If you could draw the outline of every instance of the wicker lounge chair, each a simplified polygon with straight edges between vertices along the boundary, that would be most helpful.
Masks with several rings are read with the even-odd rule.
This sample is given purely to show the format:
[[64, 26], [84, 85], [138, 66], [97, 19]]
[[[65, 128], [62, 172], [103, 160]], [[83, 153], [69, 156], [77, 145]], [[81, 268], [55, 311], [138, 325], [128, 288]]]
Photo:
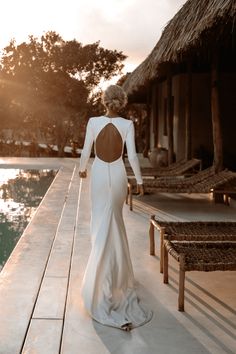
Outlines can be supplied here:
[[210, 168], [209, 169], [201, 171], [195, 176], [190, 177], [185, 179], [165, 179], [149, 180], [145, 179], [144, 183], [147, 190], [152, 192], [181, 193], [208, 193], [217, 188], [233, 180], [236, 180], [236, 173], [226, 170], [224, 170], [218, 173], [214, 173], [214, 169]]
[[168, 283], [168, 252], [179, 264], [179, 285], [178, 308], [179, 311], [184, 311], [184, 301], [185, 279], [185, 271], [203, 271], [207, 272], [212, 271], [236, 271], [236, 243], [230, 242], [174, 242], [166, 240], [164, 242], [164, 283]]
[[[141, 171], [143, 175], [144, 172], [144, 175], [152, 176], [154, 171], [154, 173], [159, 171], [168, 173], [168, 171], [170, 171], [174, 170], [183, 164], [183, 163], [187, 161], [184, 159], [180, 160], [180, 161], [172, 163], [168, 166], [162, 167], [164, 166], [156, 167], [156, 168], [149, 166], [151, 167], [141, 167]], [[131, 176], [134, 176], [133, 171], [128, 161], [128, 165], [125, 166], [127, 174]]]
[[[214, 168], [213, 167], [199, 172], [195, 175], [187, 178], [177, 178], [171, 179], [158, 178], [154, 180], [144, 179], [145, 192], [160, 193], [216, 193], [220, 193], [226, 195], [225, 201], [228, 205], [228, 195], [236, 192], [236, 173], [231, 171], [225, 170], [218, 173], [214, 173]], [[129, 179], [128, 182], [128, 193], [127, 202], [129, 201], [131, 211], [133, 207], [132, 204], [132, 200], [133, 180]]]
[[171, 222], [156, 220], [153, 214], [150, 219], [149, 237], [150, 239], [150, 255], [155, 255], [155, 228], [160, 232], [160, 272], [163, 273], [163, 251], [164, 237], [171, 241], [174, 240], [185, 241], [183, 240], [192, 241], [236, 241], [236, 222], [218, 222], [208, 221], [204, 222], [200, 221], [178, 222]]
[[[196, 172], [200, 170], [201, 170], [201, 160], [193, 158], [194, 159], [188, 160], [182, 160], [178, 162], [174, 163], [169, 166], [165, 167], [151, 168], [153, 167], [145, 167], [141, 168], [141, 172], [143, 176], [148, 176], [156, 178], [156, 177], [175, 176], [179, 176], [184, 175], [189, 172]], [[126, 169], [128, 176], [133, 176], [133, 172], [130, 166], [127, 166]]]
[[185, 271], [196, 270], [201, 271], [232, 270], [236, 270], [236, 222], [203, 222], [199, 221], [189, 222], [175, 222], [157, 221], [153, 215], [150, 220], [150, 227], [149, 231], [150, 241], [150, 254], [154, 255], [155, 251], [154, 231], [156, 227], [160, 232], [160, 270], [164, 272], [163, 278], [164, 283], [168, 283], [168, 253], [174, 257], [179, 263], [179, 310], [184, 312], [184, 291]]

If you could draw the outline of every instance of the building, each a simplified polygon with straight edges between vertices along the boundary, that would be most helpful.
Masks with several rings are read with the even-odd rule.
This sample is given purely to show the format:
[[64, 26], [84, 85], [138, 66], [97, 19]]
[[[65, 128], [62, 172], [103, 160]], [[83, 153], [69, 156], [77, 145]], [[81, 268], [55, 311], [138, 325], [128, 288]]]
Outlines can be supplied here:
[[129, 97], [131, 102], [147, 103], [149, 108], [149, 134], [148, 138], [150, 150], [158, 146], [168, 149], [168, 159], [169, 163], [176, 159], [195, 157], [202, 158], [205, 165], [214, 164], [219, 171], [224, 166], [236, 170], [236, 145], [235, 141], [236, 121], [236, 2], [232, 0], [188, 0], [179, 11], [166, 26], [159, 41], [149, 55], [128, 77], [123, 85]]

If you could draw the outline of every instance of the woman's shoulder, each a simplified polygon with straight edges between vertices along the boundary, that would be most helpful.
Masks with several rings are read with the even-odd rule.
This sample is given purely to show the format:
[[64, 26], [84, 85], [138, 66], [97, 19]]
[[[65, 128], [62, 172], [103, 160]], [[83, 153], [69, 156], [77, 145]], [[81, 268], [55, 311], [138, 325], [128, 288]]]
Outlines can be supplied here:
[[90, 117], [88, 120], [88, 124], [93, 125], [91, 124], [96, 124], [96, 122], [98, 122], [102, 116], [92, 116], [94, 117]]
[[133, 125], [133, 121], [129, 119], [123, 118], [128, 129], [131, 125]]
[[122, 117], [120, 117], [116, 119], [119, 119], [124, 125], [129, 126], [130, 126], [130, 125], [132, 122], [132, 120]]
[[124, 128], [123, 129], [127, 132], [132, 124], [133, 124], [132, 120], [126, 118], [120, 117], [118, 118], [116, 118], [119, 123], [120, 126]]
[[94, 117], [90, 117], [89, 120], [91, 122], [102, 121], [100, 120], [107, 118], [104, 116], [92, 116]]
[[92, 117], [91, 117], [87, 120], [89, 121], [93, 121], [94, 119], [98, 119], [100, 117], [96, 117], [94, 116]]

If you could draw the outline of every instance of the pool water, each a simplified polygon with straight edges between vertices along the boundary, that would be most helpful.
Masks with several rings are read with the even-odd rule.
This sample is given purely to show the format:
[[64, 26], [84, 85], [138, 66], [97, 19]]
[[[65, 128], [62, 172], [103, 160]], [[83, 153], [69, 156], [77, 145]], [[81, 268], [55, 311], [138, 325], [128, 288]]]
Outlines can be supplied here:
[[18, 241], [24, 230], [34, 214], [38, 206], [53, 180], [56, 174], [56, 170], [46, 170], [48, 169], [36, 170], [8, 169], [0, 169], [0, 272], [12, 251]]

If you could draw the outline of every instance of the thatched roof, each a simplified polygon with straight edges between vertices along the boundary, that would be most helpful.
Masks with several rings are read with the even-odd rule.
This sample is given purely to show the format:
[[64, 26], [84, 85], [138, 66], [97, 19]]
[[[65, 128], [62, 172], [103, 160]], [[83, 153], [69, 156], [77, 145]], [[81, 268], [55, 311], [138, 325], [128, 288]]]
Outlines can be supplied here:
[[218, 28], [223, 28], [229, 23], [232, 31], [236, 25], [236, 4], [235, 0], [188, 0], [167, 25], [164, 30], [159, 41], [149, 55], [129, 76], [123, 86], [127, 93], [131, 94], [136, 91], [142, 86], [145, 86], [148, 81], [158, 76], [158, 69], [160, 65], [167, 62], [176, 63], [181, 62], [190, 51], [203, 46], [208, 35], [214, 30], [214, 41], [217, 41], [217, 36], [220, 37], [221, 33]]

